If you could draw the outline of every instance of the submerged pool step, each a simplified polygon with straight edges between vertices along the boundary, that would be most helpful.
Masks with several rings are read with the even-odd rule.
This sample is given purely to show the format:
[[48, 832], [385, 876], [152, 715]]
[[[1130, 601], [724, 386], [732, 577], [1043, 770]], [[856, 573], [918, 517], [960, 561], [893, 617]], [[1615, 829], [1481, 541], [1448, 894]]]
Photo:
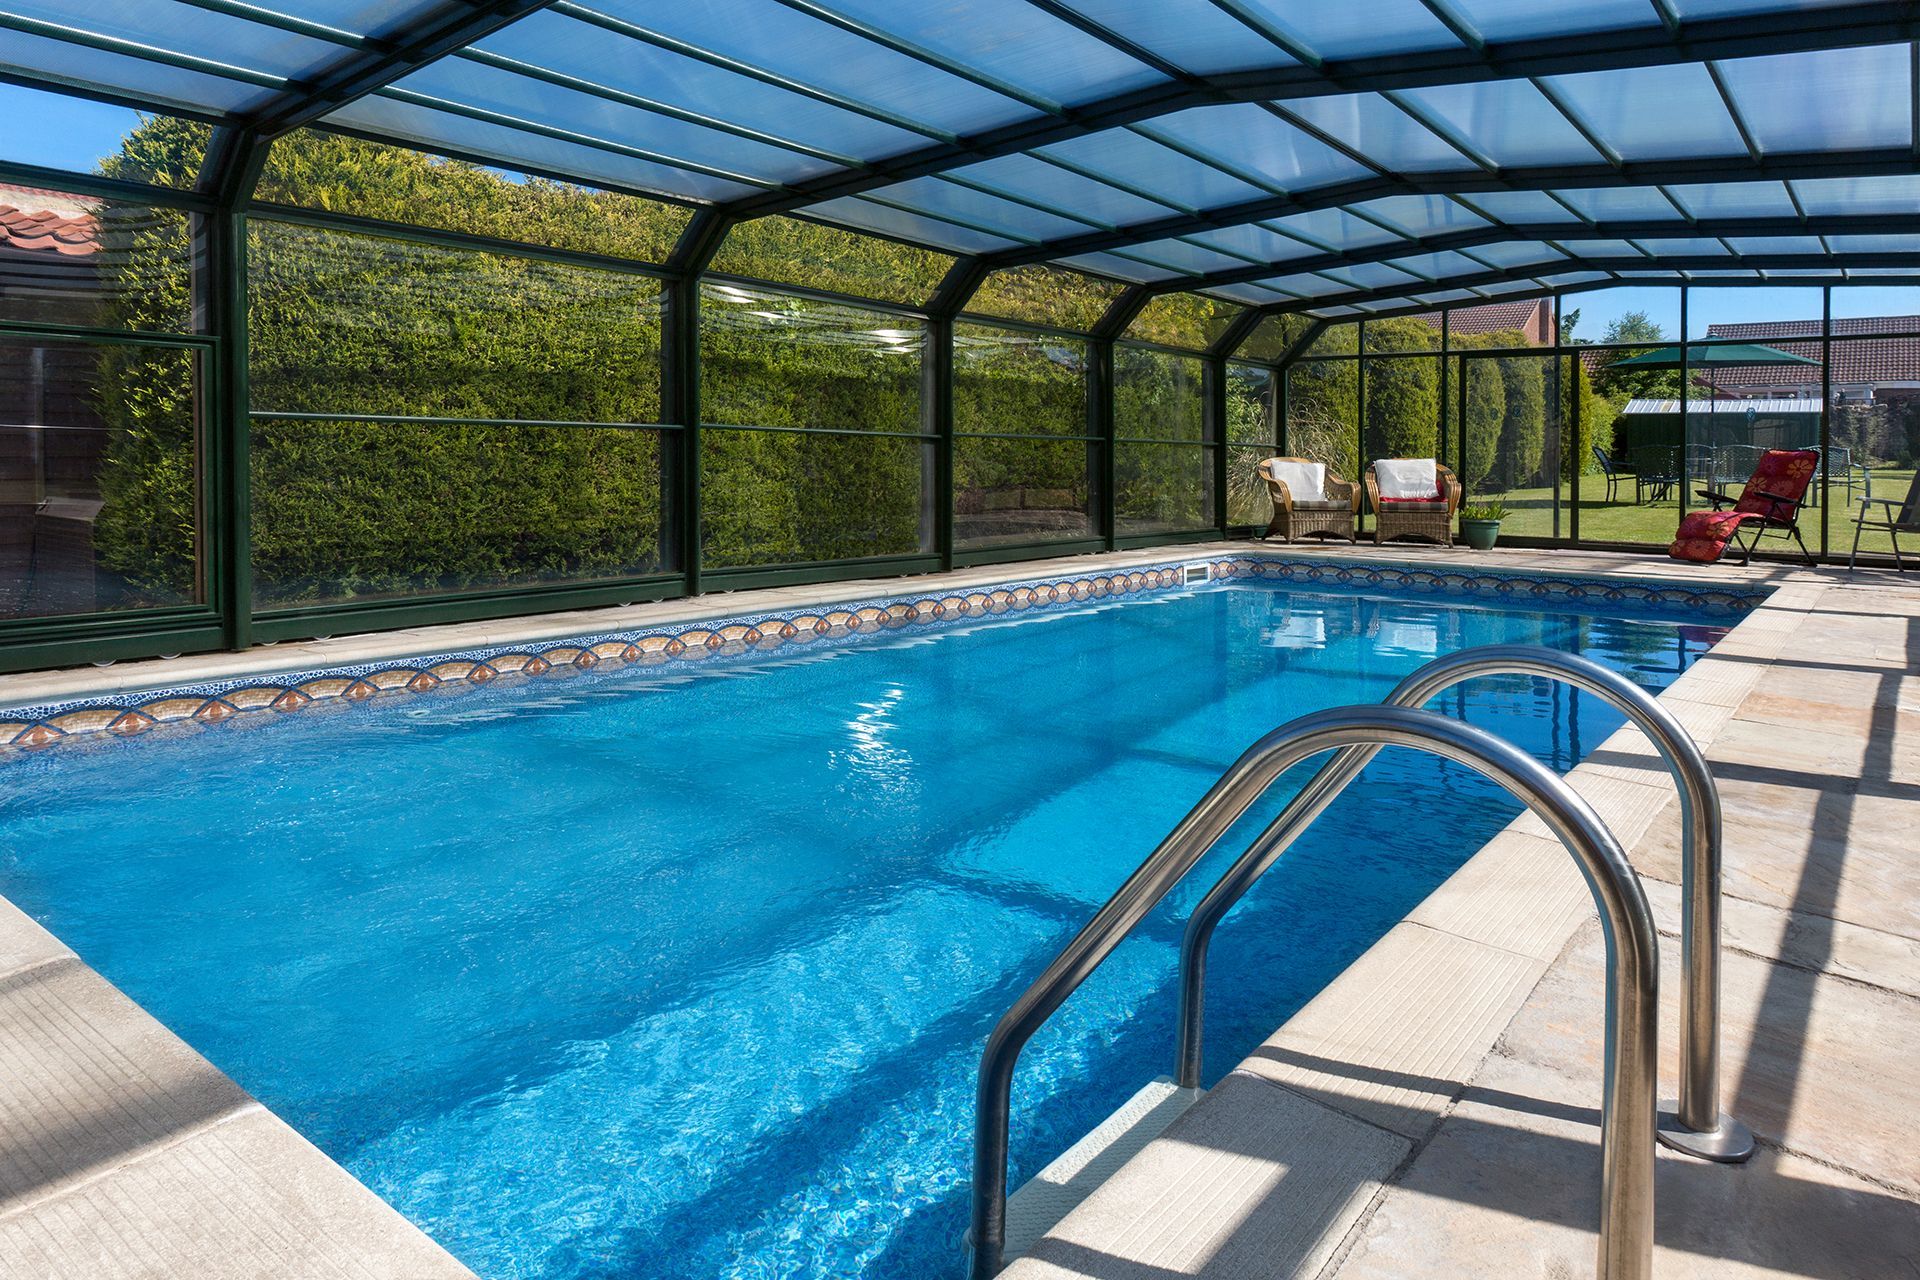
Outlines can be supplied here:
[[1103, 1122], [1060, 1155], [1013, 1194], [1007, 1201], [1005, 1259], [1009, 1262], [1021, 1256], [1114, 1173], [1184, 1113], [1204, 1092], [1197, 1089], [1182, 1089], [1163, 1076], [1147, 1084]]

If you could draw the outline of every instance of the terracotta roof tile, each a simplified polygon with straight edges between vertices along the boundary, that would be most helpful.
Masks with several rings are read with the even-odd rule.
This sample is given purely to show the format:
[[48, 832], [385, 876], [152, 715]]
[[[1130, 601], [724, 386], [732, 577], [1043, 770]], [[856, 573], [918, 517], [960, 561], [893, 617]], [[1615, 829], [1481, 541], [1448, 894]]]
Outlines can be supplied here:
[[[0, 249], [33, 252], [48, 252], [70, 257], [88, 257], [99, 250], [99, 218], [75, 197], [29, 188], [7, 185], [0, 188], [6, 202], [0, 202]], [[34, 197], [40, 197], [56, 208], [36, 207]]]
[[[1869, 341], [1837, 341], [1831, 346], [1832, 381], [1837, 384], [1908, 382], [1920, 381], [1920, 337], [1884, 337]], [[1800, 320], [1717, 324], [1708, 326], [1708, 337], [1760, 342], [1778, 349], [1815, 360], [1821, 359], [1820, 320]], [[1711, 373], [1712, 384], [1719, 389], [1786, 386], [1819, 385], [1821, 372], [1814, 366], [1716, 366]], [[1920, 316], [1836, 318], [1832, 327], [1836, 337], [1894, 332], [1920, 333]], [[1696, 380], [1705, 383], [1705, 371]]]

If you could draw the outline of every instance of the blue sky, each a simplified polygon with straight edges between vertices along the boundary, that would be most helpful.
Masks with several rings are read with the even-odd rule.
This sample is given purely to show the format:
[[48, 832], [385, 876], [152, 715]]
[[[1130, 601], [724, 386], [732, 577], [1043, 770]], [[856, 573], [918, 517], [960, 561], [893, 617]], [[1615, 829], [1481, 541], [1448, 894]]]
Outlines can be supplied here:
[[140, 114], [128, 108], [0, 83], [0, 118], [9, 121], [4, 156], [10, 161], [83, 172], [93, 172], [102, 158], [118, 150], [122, 138], [138, 124]]

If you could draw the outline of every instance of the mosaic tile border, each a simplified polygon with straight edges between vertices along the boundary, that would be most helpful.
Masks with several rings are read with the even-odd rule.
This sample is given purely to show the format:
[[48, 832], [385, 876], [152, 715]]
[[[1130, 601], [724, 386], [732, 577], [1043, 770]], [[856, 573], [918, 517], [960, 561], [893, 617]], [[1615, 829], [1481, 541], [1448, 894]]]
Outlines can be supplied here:
[[1713, 619], [1737, 618], [1758, 604], [1769, 592], [1640, 580], [1619, 581], [1345, 561], [1334, 563], [1258, 555], [1233, 555], [975, 586], [944, 593], [910, 593], [804, 609], [752, 614], [276, 675], [254, 675], [165, 689], [134, 691], [0, 711], [0, 761], [104, 734], [127, 739], [172, 724], [213, 726], [262, 712], [291, 713], [318, 706], [354, 704], [389, 695], [479, 688], [500, 679], [563, 676], [604, 666], [654, 666], [775, 650], [794, 645], [1143, 593], [1183, 588], [1187, 567], [1206, 565], [1209, 580], [1259, 579], [1491, 599], [1602, 603], [1691, 610]]

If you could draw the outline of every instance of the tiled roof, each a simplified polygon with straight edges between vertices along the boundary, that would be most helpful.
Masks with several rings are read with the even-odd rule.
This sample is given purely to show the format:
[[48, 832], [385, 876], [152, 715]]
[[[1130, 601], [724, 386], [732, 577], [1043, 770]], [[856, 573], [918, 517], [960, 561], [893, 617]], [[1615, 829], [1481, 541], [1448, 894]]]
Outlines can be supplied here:
[[48, 252], [70, 257], [86, 257], [99, 249], [99, 221], [90, 203], [62, 193], [33, 188], [0, 184], [0, 249]]
[[1526, 331], [1534, 320], [1538, 309], [1549, 304], [1542, 300], [1484, 304], [1452, 310], [1448, 323], [1451, 332], [1467, 334], [1482, 334], [1515, 330]]
[[[1896, 337], [1862, 341], [1834, 342], [1831, 348], [1831, 380], [1837, 384], [1879, 383], [1920, 381], [1920, 337]], [[1760, 342], [1786, 352], [1818, 361], [1821, 357], [1820, 320], [1710, 324], [1707, 337]], [[1737, 365], [1698, 371], [1693, 380], [1722, 389], [1818, 385], [1821, 370], [1812, 366], [1765, 366]], [[1920, 333], [1920, 316], [1835, 318], [1832, 329], [1836, 337], [1896, 332]]]

